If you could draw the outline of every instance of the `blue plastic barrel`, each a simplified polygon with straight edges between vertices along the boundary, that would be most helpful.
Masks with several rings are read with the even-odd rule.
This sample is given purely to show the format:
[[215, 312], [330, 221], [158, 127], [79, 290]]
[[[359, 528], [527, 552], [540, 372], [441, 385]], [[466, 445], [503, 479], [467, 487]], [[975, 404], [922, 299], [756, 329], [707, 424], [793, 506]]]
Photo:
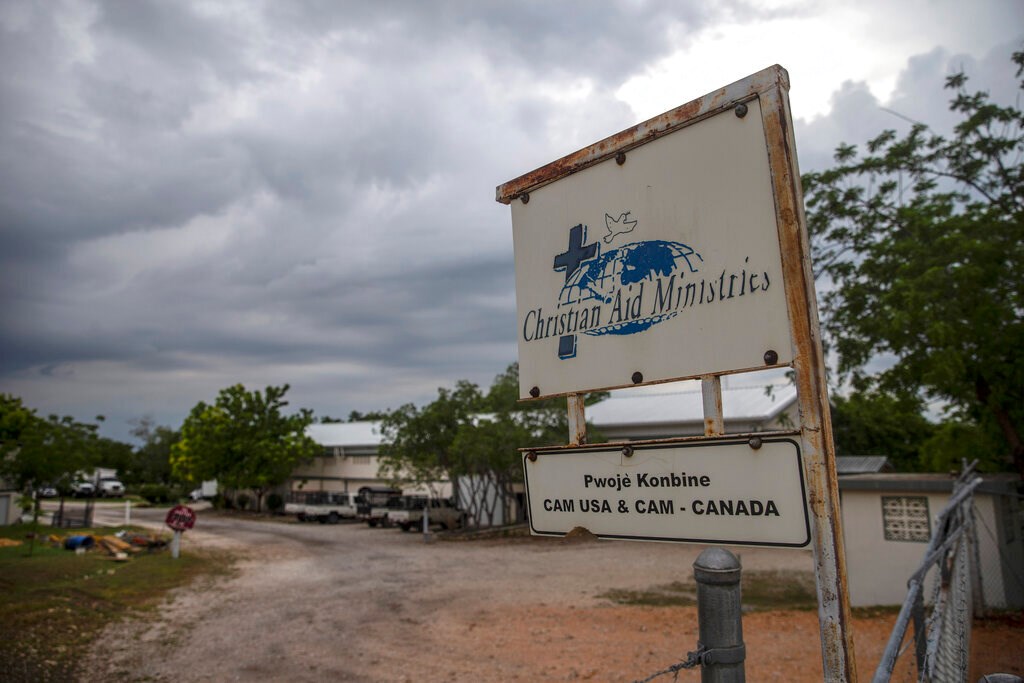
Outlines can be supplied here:
[[71, 536], [65, 539], [64, 544], [64, 549], [73, 550], [80, 548], [88, 549], [93, 547], [95, 543], [94, 537], [87, 535], [80, 535], [78, 536]]

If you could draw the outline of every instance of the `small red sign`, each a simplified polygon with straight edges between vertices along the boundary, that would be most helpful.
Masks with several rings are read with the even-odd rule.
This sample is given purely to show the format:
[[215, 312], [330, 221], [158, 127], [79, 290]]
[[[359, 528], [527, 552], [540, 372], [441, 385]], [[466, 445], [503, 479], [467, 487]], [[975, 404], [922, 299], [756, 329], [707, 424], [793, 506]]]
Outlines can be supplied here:
[[196, 520], [196, 514], [194, 510], [184, 505], [177, 505], [168, 512], [165, 522], [172, 529], [176, 531], [184, 531], [193, 528]]

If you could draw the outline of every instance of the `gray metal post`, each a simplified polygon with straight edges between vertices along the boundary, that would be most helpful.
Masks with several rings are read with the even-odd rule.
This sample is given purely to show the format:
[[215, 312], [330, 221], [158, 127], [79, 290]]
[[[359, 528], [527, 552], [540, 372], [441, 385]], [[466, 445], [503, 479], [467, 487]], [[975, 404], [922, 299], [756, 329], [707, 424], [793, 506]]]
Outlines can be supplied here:
[[699, 632], [698, 650], [701, 654], [702, 669], [701, 678], [702, 683], [741, 683], [745, 681], [745, 647], [743, 643], [741, 616], [741, 566], [737, 556], [723, 548], [713, 547], [704, 550], [693, 564], [697, 593]]

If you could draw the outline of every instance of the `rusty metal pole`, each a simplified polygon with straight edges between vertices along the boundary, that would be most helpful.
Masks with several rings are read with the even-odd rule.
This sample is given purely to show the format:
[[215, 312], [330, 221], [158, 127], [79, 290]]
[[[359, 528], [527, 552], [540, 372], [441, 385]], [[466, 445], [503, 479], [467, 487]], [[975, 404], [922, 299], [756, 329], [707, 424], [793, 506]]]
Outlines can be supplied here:
[[[761, 94], [760, 99], [775, 195], [778, 236], [783, 255], [784, 279], [794, 353], [793, 367], [798, 394], [804, 467], [808, 483], [808, 505], [812, 521], [812, 534], [824, 679], [830, 683], [834, 681], [853, 682], [857, 680], [841, 516], [830, 412], [816, 298], [793, 130], [789, 125], [788, 74], [779, 69], [777, 86]], [[770, 349], [765, 352], [765, 365], [776, 365], [777, 353]]]
[[586, 426], [584, 404], [584, 397], [580, 394], [569, 394], [567, 398], [569, 437], [569, 444], [574, 446], [587, 444]]
[[704, 421], [704, 436], [719, 436], [725, 434], [721, 379], [718, 375], [704, 375], [701, 379]]
[[701, 659], [701, 683], [743, 683], [745, 679], [745, 649], [742, 632], [741, 587], [741, 564], [736, 556], [725, 548], [713, 547], [704, 550], [693, 564], [694, 575], [697, 587], [699, 633], [698, 649]]

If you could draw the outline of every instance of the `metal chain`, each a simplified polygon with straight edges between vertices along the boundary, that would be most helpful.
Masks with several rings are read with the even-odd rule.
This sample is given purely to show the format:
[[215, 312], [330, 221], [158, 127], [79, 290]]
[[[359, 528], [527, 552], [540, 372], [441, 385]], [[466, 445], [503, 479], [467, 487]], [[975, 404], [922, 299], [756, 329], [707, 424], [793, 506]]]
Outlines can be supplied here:
[[704, 663], [704, 656], [707, 651], [703, 645], [699, 645], [698, 649], [692, 652], [688, 652], [688, 656], [686, 660], [670, 666], [664, 670], [657, 672], [642, 680], [634, 681], [634, 683], [648, 683], [654, 679], [663, 675], [670, 674], [674, 674], [675, 678], [672, 680], [678, 680], [678, 672], [685, 669], [691, 669]]

